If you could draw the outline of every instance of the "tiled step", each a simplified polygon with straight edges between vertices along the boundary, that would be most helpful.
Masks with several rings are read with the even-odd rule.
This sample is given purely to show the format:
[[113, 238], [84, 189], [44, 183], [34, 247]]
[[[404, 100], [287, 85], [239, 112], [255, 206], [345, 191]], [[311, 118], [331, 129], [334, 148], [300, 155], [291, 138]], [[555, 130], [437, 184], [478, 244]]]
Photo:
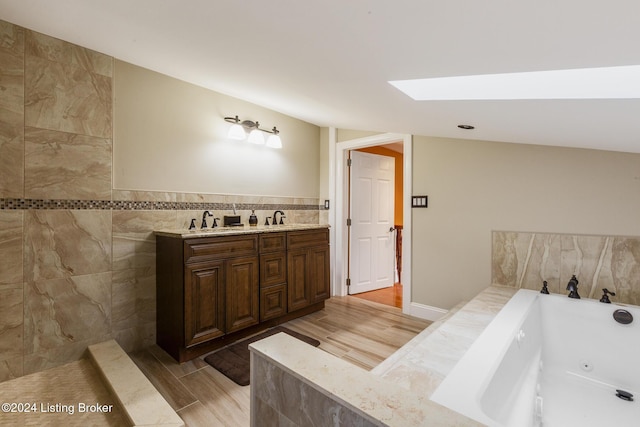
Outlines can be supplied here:
[[105, 382], [117, 400], [132, 426], [184, 427], [184, 423], [168, 403], [122, 349], [115, 340], [109, 340], [101, 343], [89, 346], [88, 350], [91, 359], [103, 377]]

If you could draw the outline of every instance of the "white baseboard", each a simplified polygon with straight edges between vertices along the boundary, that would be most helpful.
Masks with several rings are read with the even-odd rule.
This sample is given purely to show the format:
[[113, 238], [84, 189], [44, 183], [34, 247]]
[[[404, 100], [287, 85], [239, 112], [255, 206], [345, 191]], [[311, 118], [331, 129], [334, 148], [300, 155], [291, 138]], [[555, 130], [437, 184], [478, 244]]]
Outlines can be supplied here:
[[439, 319], [448, 313], [448, 310], [440, 308], [414, 302], [410, 302], [408, 309], [408, 312], [405, 311], [406, 314], [423, 319], [431, 321], [435, 321]]

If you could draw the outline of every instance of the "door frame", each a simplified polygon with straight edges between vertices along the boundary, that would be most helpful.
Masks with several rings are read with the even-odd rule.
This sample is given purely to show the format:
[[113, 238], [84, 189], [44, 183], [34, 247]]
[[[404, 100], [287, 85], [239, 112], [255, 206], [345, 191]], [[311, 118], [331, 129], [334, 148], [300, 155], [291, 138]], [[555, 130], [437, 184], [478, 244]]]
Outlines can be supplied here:
[[411, 280], [412, 276], [411, 261], [411, 237], [412, 237], [410, 196], [412, 192], [412, 136], [408, 134], [386, 133], [344, 141], [337, 143], [337, 128], [329, 128], [329, 183], [330, 199], [335, 201], [335, 209], [331, 209], [329, 216], [332, 242], [331, 248], [332, 274], [332, 295], [343, 296], [347, 295], [346, 275], [347, 271], [347, 254], [348, 236], [346, 222], [347, 218], [348, 194], [348, 175], [346, 171], [346, 158], [348, 150], [381, 145], [397, 142], [403, 143], [403, 254], [402, 261], [403, 281], [403, 300], [402, 307], [403, 313], [410, 314], [411, 298]]
[[[348, 271], [351, 285], [347, 290], [349, 295], [393, 287], [397, 276], [395, 269], [396, 264], [395, 201], [396, 194], [395, 187], [395, 164], [396, 158], [377, 153], [365, 152], [357, 150], [348, 150], [352, 163], [347, 169], [350, 175], [349, 208], [352, 224], [347, 230], [350, 241], [348, 259], [355, 262], [350, 262]], [[358, 207], [358, 200], [368, 203], [374, 214], [384, 205], [382, 212], [386, 212], [386, 220], [383, 226], [376, 222], [381, 219], [379, 215], [369, 217], [370, 222], [363, 225], [361, 216], [371, 215], [371, 212], [365, 213]], [[358, 179], [363, 178], [367, 179], [371, 178], [370, 200], [361, 199], [364, 193], [360, 187], [356, 187]], [[388, 179], [388, 197], [381, 199], [381, 188], [380, 179]], [[354, 260], [362, 259], [366, 252], [369, 263], [367, 272]], [[363, 237], [369, 239], [369, 250], [363, 252], [363, 248], [356, 242]], [[368, 282], [362, 283], [363, 277], [369, 273]], [[385, 239], [382, 251], [380, 239]], [[384, 161], [385, 169], [380, 168]], [[385, 273], [380, 276], [381, 270]]]

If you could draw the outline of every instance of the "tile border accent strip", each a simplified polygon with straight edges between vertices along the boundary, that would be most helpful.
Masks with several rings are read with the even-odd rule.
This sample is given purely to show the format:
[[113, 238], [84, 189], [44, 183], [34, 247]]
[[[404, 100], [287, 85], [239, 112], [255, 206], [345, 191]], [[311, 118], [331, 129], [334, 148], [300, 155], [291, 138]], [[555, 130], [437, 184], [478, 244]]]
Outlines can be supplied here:
[[[231, 210], [235, 208], [233, 203], [183, 202], [145, 201], [76, 200], [38, 199], [24, 199], [0, 198], [0, 210], [31, 210], [35, 209], [52, 210], [56, 209], [73, 210]], [[236, 203], [235, 210], [268, 210], [273, 209], [296, 210], [324, 210], [324, 206], [301, 204], [262, 204]]]

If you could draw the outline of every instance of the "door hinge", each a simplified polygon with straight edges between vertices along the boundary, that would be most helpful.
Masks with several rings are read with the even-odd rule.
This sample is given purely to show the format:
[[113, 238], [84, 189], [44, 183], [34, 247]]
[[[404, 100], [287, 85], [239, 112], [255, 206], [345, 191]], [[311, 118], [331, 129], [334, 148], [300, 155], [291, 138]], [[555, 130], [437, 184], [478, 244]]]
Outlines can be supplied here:
[[347, 167], [351, 167], [352, 165], [352, 159], [347, 159]]
[[346, 224], [347, 226], [351, 226], [352, 220], [351, 222], [351, 218], [348, 218]]
[[348, 278], [346, 280], [346, 285], [347, 287], [351, 286], [351, 280], [352, 279]]

